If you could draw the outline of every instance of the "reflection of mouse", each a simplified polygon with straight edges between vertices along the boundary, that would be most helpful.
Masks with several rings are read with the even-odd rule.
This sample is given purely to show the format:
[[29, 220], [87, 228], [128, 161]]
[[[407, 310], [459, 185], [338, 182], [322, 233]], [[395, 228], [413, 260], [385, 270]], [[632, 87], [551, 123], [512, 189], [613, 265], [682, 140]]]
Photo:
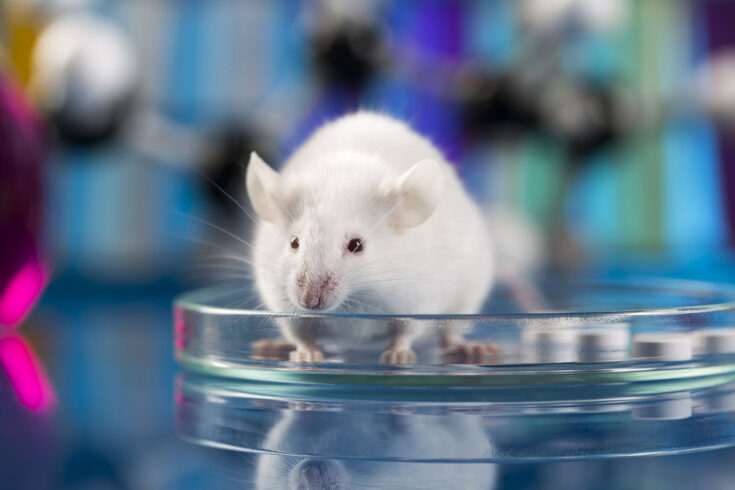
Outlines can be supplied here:
[[[259, 218], [253, 257], [256, 287], [269, 310], [292, 312], [337, 312], [393, 314], [475, 314], [491, 288], [493, 276], [493, 251], [485, 220], [463, 188], [457, 174], [435, 146], [401, 122], [377, 113], [361, 112], [341, 118], [322, 127], [294, 153], [278, 174], [252, 153], [247, 174], [247, 191]], [[321, 345], [324, 341], [362, 343], [379, 338], [391, 338], [381, 358], [384, 363], [412, 363], [416, 359], [410, 347], [417, 334], [405, 323], [392, 323], [379, 332], [374, 322], [367, 327], [348, 339], [333, 338], [340, 333], [319, 328], [318, 319], [312, 321], [313, 328], [296, 328], [291, 321], [282, 322], [284, 334], [291, 345], [290, 360], [311, 362], [323, 360]], [[456, 331], [445, 330], [442, 339], [446, 352], [476, 359], [479, 354], [490, 353], [491, 346], [466, 344]], [[261, 349], [284, 349], [283, 341], [257, 345]]]
[[264, 444], [266, 448], [288, 452], [293, 448], [318, 448], [322, 454], [340, 454], [346, 459], [338, 460], [264, 454], [259, 456], [255, 477], [257, 490], [302, 489], [342, 489], [365, 488], [393, 489], [492, 490], [496, 486], [497, 466], [489, 463], [420, 463], [361, 460], [356, 458], [365, 457], [364, 451], [379, 452], [383, 458], [420, 457], [437, 460], [448, 456], [458, 460], [487, 457], [493, 453], [493, 446], [477, 420], [464, 414], [425, 415], [386, 413], [376, 413], [367, 417], [361, 413], [359, 422], [346, 413], [291, 410], [271, 429]]

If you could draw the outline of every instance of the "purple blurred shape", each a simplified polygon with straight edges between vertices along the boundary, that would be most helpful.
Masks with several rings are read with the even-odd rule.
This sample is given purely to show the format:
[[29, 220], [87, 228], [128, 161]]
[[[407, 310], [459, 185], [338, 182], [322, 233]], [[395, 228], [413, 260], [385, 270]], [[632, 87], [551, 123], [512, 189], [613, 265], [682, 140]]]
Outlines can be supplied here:
[[20, 323], [29, 311], [45, 285], [46, 274], [42, 264], [40, 251], [42, 227], [42, 194], [41, 167], [43, 160], [44, 148], [41, 124], [25, 101], [20, 90], [6, 78], [0, 75], [0, 326], [13, 327]]
[[[409, 4], [410, 14], [410, 30], [414, 43], [418, 46], [423, 56], [438, 67], [444, 63], [461, 61], [464, 54], [463, 37], [464, 5], [458, 2], [449, 2], [433, 0], [425, 2], [416, 2]], [[437, 143], [451, 162], [458, 166], [463, 150], [463, 143], [458, 111], [452, 103], [427, 91], [418, 90], [414, 113], [418, 130]]]
[[[735, 2], [717, 1], [719, 2], [703, 2], [699, 4], [704, 10], [707, 29], [708, 48], [712, 55], [726, 50], [735, 48], [735, 28], [732, 23], [735, 18]], [[719, 139], [719, 146], [722, 175], [723, 194], [725, 201], [724, 205], [729, 227], [730, 244], [735, 244], [735, 138], [724, 130], [720, 130]]]

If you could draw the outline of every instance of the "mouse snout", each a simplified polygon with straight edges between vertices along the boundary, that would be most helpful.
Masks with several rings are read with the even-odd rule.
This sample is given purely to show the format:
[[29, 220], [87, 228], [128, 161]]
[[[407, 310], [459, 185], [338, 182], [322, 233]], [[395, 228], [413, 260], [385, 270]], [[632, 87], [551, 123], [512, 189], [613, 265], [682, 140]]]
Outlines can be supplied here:
[[336, 281], [333, 274], [325, 274], [311, 280], [304, 275], [299, 276], [297, 280], [297, 284], [299, 292], [298, 297], [300, 305], [305, 308], [318, 310], [326, 307], [330, 295], [333, 291], [336, 285]]

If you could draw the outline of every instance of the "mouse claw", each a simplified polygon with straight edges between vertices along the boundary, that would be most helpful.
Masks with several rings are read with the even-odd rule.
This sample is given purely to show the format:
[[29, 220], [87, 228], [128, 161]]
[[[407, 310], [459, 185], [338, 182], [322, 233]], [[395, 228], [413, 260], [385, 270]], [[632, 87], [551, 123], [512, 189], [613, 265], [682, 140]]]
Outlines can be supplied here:
[[383, 352], [379, 361], [383, 364], [400, 365], [410, 365], [416, 363], [416, 355], [411, 349], [395, 350], [390, 349]]
[[289, 359], [291, 362], [306, 363], [313, 363], [324, 362], [324, 356], [322, 352], [316, 349], [297, 348], [289, 353]]
[[445, 348], [443, 353], [447, 362], [453, 364], [484, 364], [488, 361], [495, 363], [499, 358], [499, 350], [493, 343], [469, 342], [461, 342], [451, 344]]
[[256, 359], [265, 360], [283, 361], [288, 359], [290, 352], [296, 348], [295, 344], [285, 339], [279, 339], [263, 339], [253, 342], [251, 346], [253, 352], [252, 357]]

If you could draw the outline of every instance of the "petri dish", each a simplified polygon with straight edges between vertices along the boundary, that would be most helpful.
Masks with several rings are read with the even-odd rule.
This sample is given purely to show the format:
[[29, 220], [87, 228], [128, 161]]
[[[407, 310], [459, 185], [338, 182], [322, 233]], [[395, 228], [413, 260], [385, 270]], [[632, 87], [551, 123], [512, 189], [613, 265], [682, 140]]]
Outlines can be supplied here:
[[[431, 463], [513, 463], [686, 453], [735, 445], [735, 347], [735, 291], [732, 287], [705, 283], [659, 280], [588, 281], [555, 279], [538, 283], [550, 305], [547, 313], [519, 313], [508, 290], [497, 290], [478, 315], [421, 315], [284, 314], [236, 307], [244, 301], [239, 291], [214, 287], [184, 294], [175, 301], [175, 352], [182, 369], [176, 384], [176, 426], [181, 436], [195, 443], [232, 450], [275, 455], [339, 460]], [[396, 328], [414, 333], [415, 363], [402, 365], [381, 362], [381, 356]], [[288, 329], [291, 336], [311, 336], [322, 355], [313, 362], [295, 362], [283, 333]], [[447, 333], [461, 336], [468, 345], [493, 345], [482, 359], [468, 359], [446, 349], [443, 340]]]

